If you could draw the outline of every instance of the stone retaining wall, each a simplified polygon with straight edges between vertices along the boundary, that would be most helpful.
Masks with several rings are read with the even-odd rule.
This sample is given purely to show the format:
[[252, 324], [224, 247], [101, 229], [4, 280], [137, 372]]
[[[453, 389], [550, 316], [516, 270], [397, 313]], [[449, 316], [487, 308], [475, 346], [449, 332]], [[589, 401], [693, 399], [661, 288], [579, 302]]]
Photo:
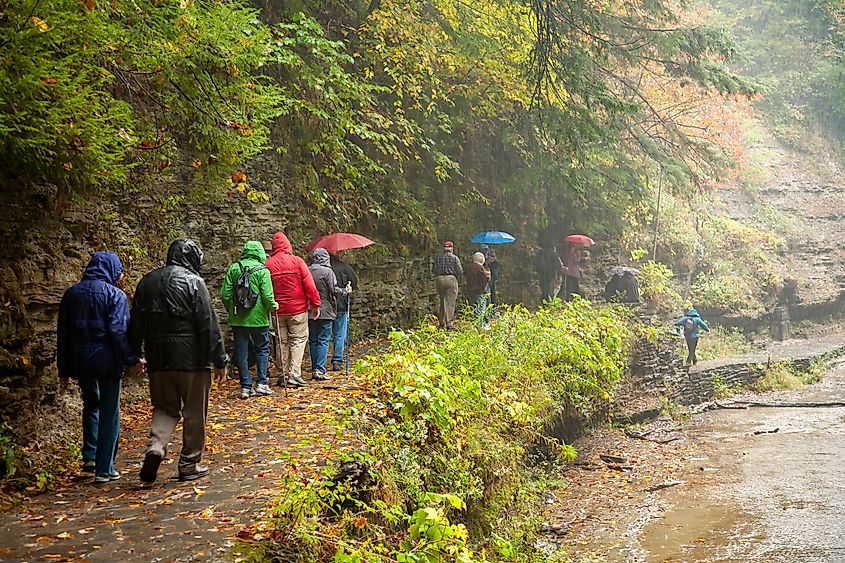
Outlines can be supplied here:
[[687, 366], [676, 352], [677, 339], [666, 336], [656, 343], [643, 340], [639, 342], [632, 353], [629, 376], [641, 390], [660, 394], [675, 403], [685, 405], [696, 404], [714, 399], [720, 389], [752, 386], [761, 378], [771, 366], [784, 365], [794, 371], [806, 371], [816, 361], [845, 355], [845, 343], [834, 340], [827, 342], [809, 342], [803, 347], [794, 344], [795, 357], [787, 357], [788, 350], [777, 351], [768, 355], [760, 354], [701, 363], [697, 366]]

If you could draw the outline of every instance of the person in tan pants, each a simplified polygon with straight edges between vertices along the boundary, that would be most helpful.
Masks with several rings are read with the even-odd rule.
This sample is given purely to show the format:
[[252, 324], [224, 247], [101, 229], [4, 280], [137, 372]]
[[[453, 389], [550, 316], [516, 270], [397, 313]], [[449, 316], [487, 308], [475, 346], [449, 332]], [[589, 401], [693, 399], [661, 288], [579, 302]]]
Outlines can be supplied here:
[[278, 367], [281, 371], [279, 385], [284, 384], [285, 378], [291, 386], [303, 387], [308, 384], [301, 378], [301, 366], [305, 348], [308, 338], [308, 310], [315, 319], [319, 313], [321, 300], [310, 271], [305, 263], [300, 257], [293, 255], [291, 244], [283, 232], [277, 232], [273, 237], [271, 254], [265, 264], [270, 272], [275, 299], [279, 306], [275, 312], [278, 321], [280, 350], [283, 365]]
[[432, 268], [432, 274], [435, 278], [435, 286], [438, 296], [439, 304], [438, 317], [441, 329], [452, 329], [458, 292], [458, 282], [464, 274], [460, 259], [454, 253], [454, 244], [450, 241], [445, 241], [443, 253], [435, 258]]

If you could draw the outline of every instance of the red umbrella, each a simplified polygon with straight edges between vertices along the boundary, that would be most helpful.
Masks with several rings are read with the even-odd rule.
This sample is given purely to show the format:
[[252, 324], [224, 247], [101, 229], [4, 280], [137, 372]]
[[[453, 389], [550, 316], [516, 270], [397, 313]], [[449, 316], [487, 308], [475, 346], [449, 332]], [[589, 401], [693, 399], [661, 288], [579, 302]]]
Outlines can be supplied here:
[[[306, 250], [310, 252], [317, 248], [323, 248], [333, 254], [339, 251], [365, 247], [376, 243], [365, 236], [352, 233], [334, 233], [321, 236], [313, 240], [306, 246]], [[349, 320], [347, 324], [346, 345], [346, 375], [348, 378], [349, 370], [349, 354], [350, 348], [349, 333], [352, 315], [352, 310], [350, 296], [346, 295]]]
[[306, 246], [306, 250], [310, 252], [317, 248], [323, 248], [331, 253], [335, 253], [339, 251], [365, 247], [376, 243], [365, 236], [352, 233], [334, 233], [321, 236], [313, 240]]
[[587, 236], [582, 234], [573, 234], [565, 237], [563, 240], [567, 242], [571, 242], [577, 244], [592, 245], [596, 244], [594, 240]]

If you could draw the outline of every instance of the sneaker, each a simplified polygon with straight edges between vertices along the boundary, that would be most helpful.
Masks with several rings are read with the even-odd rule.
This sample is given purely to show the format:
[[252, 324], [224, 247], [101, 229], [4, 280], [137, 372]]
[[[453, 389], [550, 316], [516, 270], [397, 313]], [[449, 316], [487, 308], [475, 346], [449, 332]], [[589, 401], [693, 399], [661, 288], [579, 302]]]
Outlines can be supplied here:
[[117, 471], [113, 474], [109, 475], [96, 475], [94, 481], [96, 484], [100, 484], [109, 483], [109, 482], [119, 480], [121, 476]]
[[331, 377], [326, 374], [327, 373], [319, 372], [314, 372], [313, 377], [313, 379], [321, 381], [326, 381], [331, 380]]
[[338, 362], [332, 362], [331, 366], [331, 371], [336, 371], [334, 372], [343, 371], [343, 368], [342, 363]]
[[258, 384], [255, 390], [255, 393], [259, 395], [273, 395], [273, 392], [271, 388], [266, 384]]
[[145, 483], [150, 484], [154, 483], [156, 479], [159, 466], [161, 464], [163, 457], [155, 452], [147, 452], [140, 472], [140, 480]]
[[288, 378], [288, 385], [295, 387], [307, 387], [308, 383], [298, 376], [293, 376]]
[[252, 389], [248, 388], [242, 388], [240, 394], [240, 399], [247, 399], [251, 397], [254, 393]]
[[186, 481], [193, 481], [201, 478], [209, 474], [209, 468], [206, 466], [196, 465], [193, 471], [186, 473], [179, 472], [179, 481], [185, 482]]
[[86, 460], [88, 461], [84, 461], [83, 466], [82, 464], [81, 472], [86, 473], [95, 473], [96, 463], [94, 460]]

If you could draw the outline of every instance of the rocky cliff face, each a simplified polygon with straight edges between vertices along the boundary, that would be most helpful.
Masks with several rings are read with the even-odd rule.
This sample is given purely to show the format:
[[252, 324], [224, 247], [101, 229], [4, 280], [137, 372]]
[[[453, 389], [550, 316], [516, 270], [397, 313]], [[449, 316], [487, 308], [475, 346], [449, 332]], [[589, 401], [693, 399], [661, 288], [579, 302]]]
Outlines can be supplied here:
[[841, 243], [845, 238], [845, 203], [841, 182], [843, 172], [838, 155], [821, 140], [800, 150], [788, 147], [777, 141], [762, 122], [754, 122], [751, 126], [756, 133], [746, 147], [751, 178], [746, 177], [730, 184], [717, 195], [723, 204], [721, 211], [732, 218], [761, 225], [784, 237], [788, 245], [783, 255], [785, 287], [781, 300], [793, 305], [793, 316], [810, 318], [842, 313], [842, 303], [845, 299], [845, 272], [843, 266], [845, 251]]
[[[58, 201], [55, 189], [47, 188], [25, 197], [13, 190], [4, 190], [0, 197], [0, 230], [4, 243], [0, 249], [0, 300], [0, 422], [6, 422], [24, 443], [55, 427], [56, 416], [76, 427], [78, 415], [75, 409], [63, 410], [67, 397], [59, 393], [55, 369], [55, 326], [59, 302], [66, 288], [77, 282], [93, 250], [110, 249], [119, 253], [131, 281], [137, 282], [144, 273], [161, 264], [171, 239], [184, 236], [198, 240], [205, 254], [204, 276], [214, 297], [222, 323], [227, 317], [217, 297], [226, 267], [238, 256], [245, 240], [270, 241], [276, 230], [284, 230], [293, 241], [295, 252], [304, 256], [304, 245], [321, 232], [313, 219], [313, 209], [303, 209], [286, 189], [268, 190], [271, 202], [252, 204], [237, 195], [207, 203], [179, 204], [179, 191], [173, 185], [154, 190], [88, 196], [85, 201]], [[382, 244], [369, 250], [349, 251], [346, 257], [361, 277], [361, 287], [354, 300], [352, 335], [408, 326], [435, 312], [433, 287], [429, 273], [431, 257], [438, 249], [424, 242], [400, 255], [393, 240], [381, 240]], [[504, 302], [534, 304], [538, 296], [530, 250], [521, 243], [498, 249], [503, 278], [498, 288]], [[448, 233], [457, 242], [459, 255], [466, 261], [477, 247], [467, 242], [474, 226], [466, 224], [466, 233]]]

